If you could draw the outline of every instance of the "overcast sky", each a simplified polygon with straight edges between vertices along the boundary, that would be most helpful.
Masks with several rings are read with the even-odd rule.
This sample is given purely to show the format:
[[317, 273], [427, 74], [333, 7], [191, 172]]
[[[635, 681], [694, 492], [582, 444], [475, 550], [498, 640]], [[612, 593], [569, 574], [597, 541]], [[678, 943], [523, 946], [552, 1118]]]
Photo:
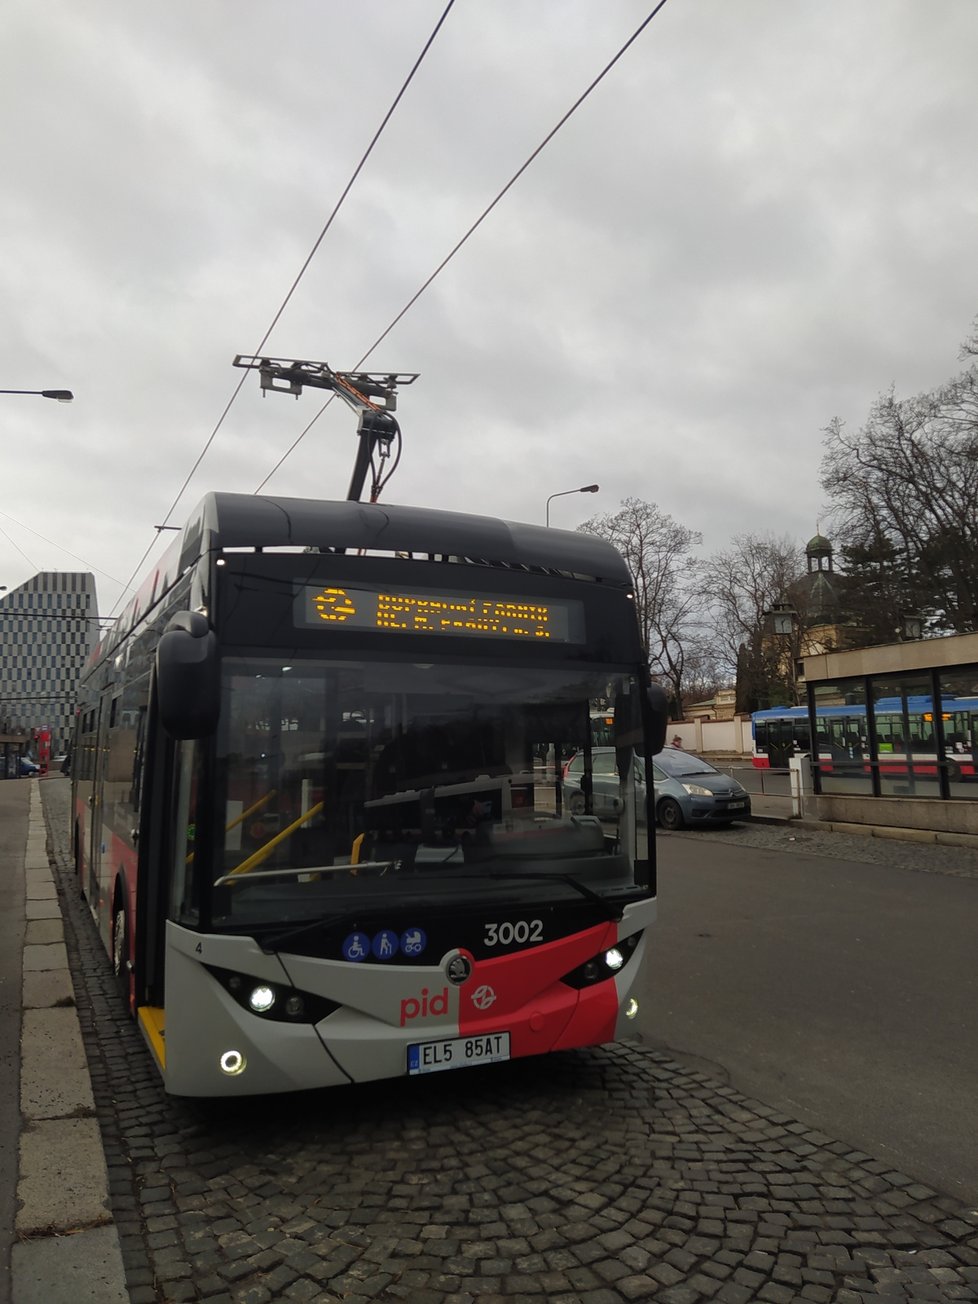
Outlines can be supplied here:
[[[960, 0], [670, 0], [363, 366], [421, 375], [398, 399], [404, 455], [383, 499], [543, 523], [548, 495], [597, 481], [599, 495], [555, 499], [550, 522], [567, 529], [631, 496], [654, 502], [719, 550], [737, 533], [771, 531], [805, 541], [828, 516], [819, 480], [823, 428], [834, 415], [858, 428], [880, 391], [916, 394], [959, 372], [958, 350], [978, 312], [978, 3]], [[152, 5], [120, 0], [6, 0], [0, 15], [0, 122], [3, 135], [0, 389], [72, 388], [74, 404], [3, 394], [0, 583], [13, 588], [39, 570], [93, 569], [103, 613], [111, 609], [164, 519], [180, 525], [207, 490], [254, 492], [323, 404], [320, 395], [262, 397], [251, 374], [183, 496], [175, 500], [240, 379], [232, 357], [254, 352], [444, 8], [446, 0], [176, 0]], [[263, 351], [351, 369], [653, 8], [652, 0], [457, 0]], [[356, 447], [354, 414], [334, 402], [264, 488], [282, 496], [345, 497]]]

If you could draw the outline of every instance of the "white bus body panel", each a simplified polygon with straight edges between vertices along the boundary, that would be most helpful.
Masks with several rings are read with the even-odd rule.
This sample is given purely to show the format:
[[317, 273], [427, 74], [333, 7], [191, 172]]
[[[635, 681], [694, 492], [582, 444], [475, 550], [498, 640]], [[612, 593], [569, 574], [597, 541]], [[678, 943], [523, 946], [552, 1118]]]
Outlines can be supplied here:
[[[451, 951], [435, 966], [360, 965], [284, 952], [281, 957], [263, 952], [250, 937], [194, 933], [170, 921], [167, 925], [166, 990], [166, 1088], [172, 1094], [192, 1096], [233, 1096], [295, 1091], [406, 1075], [407, 1047], [416, 1042], [459, 1036], [462, 989], [446, 978], [447, 961], [458, 952]], [[203, 965], [214, 966], [334, 1001], [341, 1007], [316, 1026], [261, 1017], [242, 1007]], [[642, 967], [648, 929], [656, 917], [656, 901], [652, 899], [628, 906], [616, 930], [619, 939], [643, 930], [643, 936], [623, 971], [607, 981], [614, 983], [618, 1008], [614, 1034], [617, 1039], [636, 1035], [635, 1021], [624, 1014]], [[221, 1055], [235, 1050], [244, 1058], [244, 1069], [232, 1076], [221, 1070]], [[513, 1017], [522, 1022], [528, 1017], [525, 1004]], [[566, 1022], [573, 1023], [574, 1007], [569, 1003]], [[510, 953], [514, 965], [525, 951]]]

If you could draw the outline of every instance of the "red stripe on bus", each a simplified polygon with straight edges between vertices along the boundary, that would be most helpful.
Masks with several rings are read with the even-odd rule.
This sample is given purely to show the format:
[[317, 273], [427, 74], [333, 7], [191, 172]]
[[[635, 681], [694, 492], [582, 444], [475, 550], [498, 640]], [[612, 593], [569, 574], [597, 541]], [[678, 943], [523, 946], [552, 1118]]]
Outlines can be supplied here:
[[[465, 1036], [505, 1030], [511, 1033], [511, 1056], [515, 1058], [606, 1041], [613, 1037], [618, 1008], [617, 990], [612, 978], [583, 991], [564, 985], [559, 979], [617, 942], [617, 926], [609, 922], [535, 948], [475, 962], [472, 976], [460, 990], [459, 1035]], [[578, 1018], [579, 1006], [587, 1006], [587, 1016]]]

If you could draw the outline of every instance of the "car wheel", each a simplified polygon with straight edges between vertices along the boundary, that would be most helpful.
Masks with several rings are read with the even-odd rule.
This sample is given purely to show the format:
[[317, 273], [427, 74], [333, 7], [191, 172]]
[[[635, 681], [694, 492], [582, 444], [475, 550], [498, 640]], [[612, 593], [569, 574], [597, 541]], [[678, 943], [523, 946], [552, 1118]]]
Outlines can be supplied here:
[[671, 798], [665, 798], [660, 801], [657, 810], [658, 821], [662, 828], [668, 830], [674, 830], [681, 829], [685, 822], [680, 804]]
[[569, 812], [573, 815], [579, 815], [585, 813], [585, 801], [582, 793], [578, 792], [574, 792], [569, 798], [568, 803]]

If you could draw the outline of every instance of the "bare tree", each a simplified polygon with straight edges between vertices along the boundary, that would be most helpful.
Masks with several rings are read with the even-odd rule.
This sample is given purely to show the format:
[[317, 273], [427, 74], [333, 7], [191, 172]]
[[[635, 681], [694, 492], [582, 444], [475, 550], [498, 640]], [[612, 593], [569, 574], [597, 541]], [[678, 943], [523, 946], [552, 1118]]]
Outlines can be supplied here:
[[714, 635], [706, 621], [699, 636], [685, 645], [685, 663], [684, 704], [688, 713], [691, 704], [707, 701], [714, 698], [721, 689], [732, 687], [734, 682], [733, 675], [725, 672], [717, 655]]
[[[833, 528], [847, 555], [889, 560], [891, 584], [904, 600], [927, 611], [933, 627], [965, 632], [978, 629], [978, 364], [972, 364], [965, 372], [930, 393], [899, 401], [891, 391], [877, 399], [863, 428], [851, 434], [837, 418], [826, 429], [821, 481], [833, 504]], [[861, 595], [854, 575], [849, 587], [854, 602], [868, 608], [874, 595], [871, 588]], [[978, 356], [978, 329], [962, 347], [962, 357]], [[872, 577], [879, 587], [878, 566]]]
[[[703, 571], [703, 591], [711, 611], [716, 650], [728, 675], [737, 677], [737, 710], [744, 713], [778, 702], [793, 701], [793, 677], [790, 672], [797, 649], [772, 638], [768, 614], [776, 604], [791, 598], [804, 565], [802, 548], [787, 536], [745, 533], [734, 537], [729, 547], [708, 558]], [[807, 613], [799, 612], [799, 630]]]
[[687, 654], [700, 633], [700, 608], [698, 582], [701, 563], [691, 553], [702, 541], [701, 535], [677, 522], [655, 504], [628, 497], [616, 513], [592, 517], [578, 528], [582, 531], [598, 535], [611, 541], [625, 557], [634, 581], [636, 607], [645, 650], [652, 674], [667, 685], [677, 715], [681, 715]]

